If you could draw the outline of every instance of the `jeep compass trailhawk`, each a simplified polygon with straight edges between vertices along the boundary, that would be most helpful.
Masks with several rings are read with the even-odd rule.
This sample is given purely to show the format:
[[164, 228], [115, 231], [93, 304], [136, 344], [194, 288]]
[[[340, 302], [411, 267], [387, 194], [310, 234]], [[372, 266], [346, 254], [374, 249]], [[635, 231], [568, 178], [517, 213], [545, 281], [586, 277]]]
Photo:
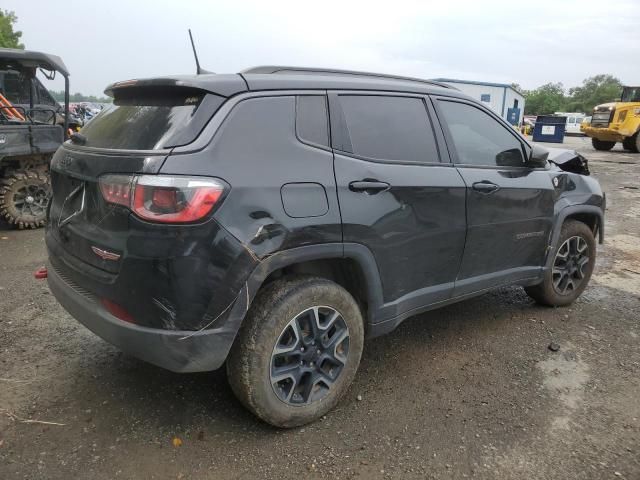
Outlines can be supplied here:
[[493, 112], [453, 88], [431, 81], [356, 72], [285, 67], [258, 67], [239, 74], [212, 74], [125, 81], [107, 87], [114, 102], [57, 151], [51, 165], [53, 197], [49, 207], [46, 240], [50, 262], [48, 282], [57, 299], [76, 319], [105, 340], [150, 363], [177, 372], [209, 371], [226, 364], [231, 387], [242, 403], [263, 420], [282, 428], [314, 421], [337, 404], [356, 375], [365, 339], [391, 331], [407, 317], [506, 285], [521, 285], [540, 304], [556, 306], [571, 304], [586, 287], [595, 265], [597, 235], [602, 243], [605, 198], [597, 181], [590, 177], [586, 160], [573, 151], [544, 149], [530, 144]]

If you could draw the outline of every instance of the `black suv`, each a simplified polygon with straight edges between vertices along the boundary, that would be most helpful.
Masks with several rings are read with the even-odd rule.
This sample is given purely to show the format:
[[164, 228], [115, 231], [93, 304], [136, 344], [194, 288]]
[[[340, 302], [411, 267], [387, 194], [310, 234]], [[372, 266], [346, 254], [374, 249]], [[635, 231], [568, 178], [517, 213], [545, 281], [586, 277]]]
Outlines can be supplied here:
[[276, 426], [291, 427], [314, 420], [334, 407], [355, 377], [365, 340], [393, 330], [407, 317], [506, 285], [519, 284], [540, 304], [569, 305], [585, 288], [593, 270], [596, 252], [595, 235], [602, 241], [605, 199], [598, 182], [589, 176], [586, 161], [574, 152], [545, 150], [530, 144], [493, 112], [453, 88], [431, 81], [356, 72], [260, 66], [238, 74], [184, 76], [120, 82], [107, 88], [114, 102], [55, 153], [51, 167], [53, 192], [46, 235], [50, 264], [47, 281], [59, 302], [86, 327], [128, 353], [175, 372], [213, 371], [225, 363], [235, 395], [260, 418]]

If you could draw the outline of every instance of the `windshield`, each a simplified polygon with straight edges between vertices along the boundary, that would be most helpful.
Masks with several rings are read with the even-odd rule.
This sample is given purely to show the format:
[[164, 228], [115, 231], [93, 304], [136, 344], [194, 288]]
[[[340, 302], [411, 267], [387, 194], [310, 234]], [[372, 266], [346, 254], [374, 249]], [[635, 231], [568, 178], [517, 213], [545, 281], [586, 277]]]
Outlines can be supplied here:
[[621, 101], [624, 102], [640, 102], [640, 87], [625, 87], [623, 90]]
[[106, 107], [80, 131], [86, 139], [84, 146], [100, 148], [133, 150], [153, 150], [188, 144], [197, 136], [212, 114], [222, 103], [224, 99], [192, 89], [171, 89], [142, 91], [131, 88], [125, 92], [117, 93], [113, 105]]

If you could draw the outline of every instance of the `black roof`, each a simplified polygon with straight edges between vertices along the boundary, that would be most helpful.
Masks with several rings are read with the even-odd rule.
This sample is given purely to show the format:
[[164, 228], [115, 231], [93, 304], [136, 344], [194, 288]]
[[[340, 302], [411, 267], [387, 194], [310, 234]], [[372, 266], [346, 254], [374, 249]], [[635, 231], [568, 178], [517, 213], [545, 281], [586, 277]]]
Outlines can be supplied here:
[[201, 89], [226, 97], [247, 91], [331, 89], [338, 90], [368, 90], [391, 91], [424, 94], [428, 93], [467, 97], [456, 89], [435, 81], [373, 73], [328, 69], [275, 66], [252, 67], [238, 74], [214, 74], [188, 75], [123, 81], [115, 83], [107, 87], [105, 94], [113, 95], [113, 91], [121, 88], [151, 86], [177, 86]]
[[59, 72], [65, 76], [69, 76], [69, 72], [65, 64], [59, 56], [39, 52], [16, 49], [0, 48], [0, 65], [6, 68], [9, 67], [31, 67], [42, 68], [46, 70], [54, 70]]

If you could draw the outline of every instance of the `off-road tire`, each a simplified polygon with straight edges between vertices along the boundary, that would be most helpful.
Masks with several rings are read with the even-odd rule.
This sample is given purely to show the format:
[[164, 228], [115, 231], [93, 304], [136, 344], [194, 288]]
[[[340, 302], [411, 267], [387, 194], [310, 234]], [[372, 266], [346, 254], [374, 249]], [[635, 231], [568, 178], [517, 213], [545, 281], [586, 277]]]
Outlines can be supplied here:
[[[242, 404], [262, 420], [277, 427], [288, 428], [303, 425], [318, 419], [333, 408], [343, 396], [354, 379], [362, 353], [364, 337], [363, 319], [357, 303], [347, 291], [339, 285], [326, 279], [308, 276], [292, 276], [279, 279], [265, 286], [256, 296], [226, 362], [229, 382], [233, 391]], [[348, 328], [349, 344], [345, 364], [326, 395], [320, 399], [305, 405], [292, 405], [280, 399], [272, 386], [271, 371], [274, 348], [292, 319], [305, 310], [315, 306], [330, 307], [340, 314]]]
[[610, 150], [614, 147], [616, 142], [610, 141], [602, 141], [595, 138], [592, 138], [592, 145], [595, 150], [602, 151], [608, 151]]
[[625, 138], [623, 142], [623, 148], [632, 152], [633, 153], [640, 153], [640, 130], [632, 136]]
[[49, 177], [46, 173], [34, 170], [23, 172], [13, 172], [0, 179], [0, 216], [10, 224], [20, 229], [30, 228], [34, 229], [44, 226], [46, 219], [46, 206], [37, 208], [37, 214], [32, 210], [28, 208], [20, 208], [16, 204], [16, 200], [27, 187], [37, 187], [38, 191], [42, 190], [46, 192], [47, 198], [50, 198], [51, 191]]
[[[585, 223], [573, 220], [567, 220], [563, 225], [561, 230], [560, 237], [554, 250], [551, 254], [551, 264], [545, 273], [543, 282], [535, 286], [525, 287], [526, 293], [538, 303], [544, 305], [553, 307], [564, 306], [568, 305], [575, 301], [582, 293], [588, 284], [594, 268], [596, 257], [596, 243], [593, 232]], [[584, 275], [577, 287], [570, 292], [564, 295], [559, 293], [554, 286], [553, 266], [559, 250], [565, 242], [574, 237], [579, 237], [585, 240], [588, 250], [589, 261], [583, 269]]]

